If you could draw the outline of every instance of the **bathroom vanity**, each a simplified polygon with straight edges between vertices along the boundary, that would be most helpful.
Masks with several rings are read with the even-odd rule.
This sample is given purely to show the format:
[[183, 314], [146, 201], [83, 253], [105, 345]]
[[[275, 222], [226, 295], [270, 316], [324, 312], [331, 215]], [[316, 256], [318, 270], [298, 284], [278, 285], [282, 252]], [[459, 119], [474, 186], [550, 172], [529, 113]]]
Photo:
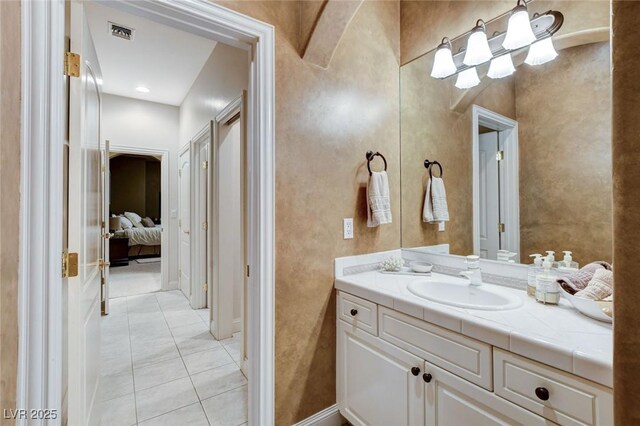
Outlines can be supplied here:
[[[523, 289], [522, 265], [500, 265], [496, 262], [484, 262], [486, 282], [480, 288], [470, 288], [466, 279], [456, 277], [462, 261], [459, 256], [437, 256], [398, 251], [336, 259], [337, 319], [337, 400], [340, 413], [354, 425], [465, 425], [512, 424], [613, 425], [611, 326], [582, 316], [563, 301], [559, 306], [545, 306], [528, 297]], [[390, 255], [430, 261], [435, 264], [434, 271], [429, 277], [383, 274], [376, 270], [380, 260]], [[451, 307], [443, 298], [439, 304], [420, 296], [408, 287], [420, 280], [435, 283], [443, 288], [456, 287]], [[484, 290], [488, 292], [478, 299], [464, 298], [460, 291]], [[470, 308], [463, 306], [479, 301], [487, 305]], [[495, 300], [491, 295], [504, 296], [504, 306]], [[488, 284], [489, 279], [502, 285]]]

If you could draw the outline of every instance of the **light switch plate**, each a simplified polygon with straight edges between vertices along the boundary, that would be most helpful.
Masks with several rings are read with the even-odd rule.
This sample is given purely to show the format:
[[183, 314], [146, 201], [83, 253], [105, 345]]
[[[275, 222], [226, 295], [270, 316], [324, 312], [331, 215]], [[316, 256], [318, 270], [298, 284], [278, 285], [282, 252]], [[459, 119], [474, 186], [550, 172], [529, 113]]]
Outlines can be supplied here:
[[444, 232], [445, 230], [445, 223], [443, 220], [442, 222], [438, 222], [438, 231], [440, 232]]
[[353, 239], [354, 237], [353, 220], [353, 218], [344, 218], [343, 221], [343, 238], [346, 239]]

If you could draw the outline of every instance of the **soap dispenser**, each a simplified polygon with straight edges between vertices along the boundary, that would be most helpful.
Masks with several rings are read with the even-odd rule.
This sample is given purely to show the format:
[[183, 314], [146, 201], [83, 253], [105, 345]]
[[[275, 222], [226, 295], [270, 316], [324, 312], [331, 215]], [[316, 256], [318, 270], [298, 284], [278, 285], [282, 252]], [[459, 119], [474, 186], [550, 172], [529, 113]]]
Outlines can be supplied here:
[[563, 261], [559, 263], [559, 265], [558, 269], [563, 272], [573, 272], [579, 269], [579, 264], [572, 259], [572, 252], [570, 251], [563, 251], [564, 255]]
[[542, 265], [543, 260], [542, 255], [537, 253], [538, 254], [532, 254], [528, 257], [534, 258], [532, 264], [528, 266], [527, 289], [527, 295], [535, 298], [536, 290], [536, 278], [538, 274], [543, 272]]
[[555, 261], [555, 251], [546, 251], [547, 254], [546, 259], [549, 259], [552, 265], [551, 267], [553, 268], [557, 267], [557, 263]]
[[537, 301], [546, 304], [558, 304], [560, 297], [560, 290], [556, 280], [556, 276], [551, 271], [553, 264], [553, 255], [548, 255], [542, 263], [543, 271], [542, 273], [536, 276], [536, 288], [535, 297]]

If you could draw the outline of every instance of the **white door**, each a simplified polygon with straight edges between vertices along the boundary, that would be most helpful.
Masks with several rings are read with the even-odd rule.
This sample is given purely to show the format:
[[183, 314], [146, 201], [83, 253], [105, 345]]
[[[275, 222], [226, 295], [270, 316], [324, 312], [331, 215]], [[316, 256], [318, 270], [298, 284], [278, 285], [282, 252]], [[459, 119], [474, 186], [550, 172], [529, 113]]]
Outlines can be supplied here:
[[337, 363], [337, 401], [341, 414], [354, 425], [389, 426], [424, 425], [424, 383], [422, 377], [423, 360], [339, 319], [338, 324]]
[[425, 386], [425, 408], [426, 426], [440, 426], [463, 425], [484, 426], [505, 425], [547, 425], [545, 419], [499, 397], [494, 394], [431, 364], [425, 363], [425, 371], [421, 376]]
[[102, 283], [101, 287], [102, 309], [102, 314], [109, 314], [109, 280], [110, 264], [109, 241], [112, 236], [109, 229], [110, 180], [110, 156], [109, 141], [105, 140], [101, 148], [101, 186], [102, 194], [101, 198], [102, 222], [102, 234], [103, 238], [102, 245], [102, 254], [101, 258], [105, 260], [102, 272]]
[[190, 273], [191, 265], [190, 260], [191, 256], [190, 251], [191, 247], [190, 240], [190, 231], [191, 227], [190, 212], [190, 201], [191, 197], [190, 180], [190, 150], [188, 147], [180, 153], [179, 160], [179, 244], [179, 276], [180, 288], [185, 296], [189, 299], [191, 298]]
[[102, 245], [101, 224], [104, 218], [101, 208], [101, 167], [100, 134], [101, 95], [100, 86], [101, 72], [84, 13], [82, 1], [73, 1], [71, 5], [70, 27], [71, 51], [80, 54], [80, 78], [70, 77], [69, 130], [68, 244], [68, 252], [78, 254], [78, 276], [68, 279], [68, 376], [68, 423], [72, 425], [96, 424], [98, 416], [95, 409], [99, 372], [100, 338], [101, 284]]
[[480, 133], [479, 142], [479, 188], [480, 198], [479, 202], [480, 206], [479, 210], [480, 214], [480, 257], [487, 259], [497, 259], [497, 252], [500, 248], [500, 235], [498, 229], [498, 225], [500, 221], [499, 190], [499, 184], [498, 161], [496, 156], [499, 147], [498, 142], [498, 132]]

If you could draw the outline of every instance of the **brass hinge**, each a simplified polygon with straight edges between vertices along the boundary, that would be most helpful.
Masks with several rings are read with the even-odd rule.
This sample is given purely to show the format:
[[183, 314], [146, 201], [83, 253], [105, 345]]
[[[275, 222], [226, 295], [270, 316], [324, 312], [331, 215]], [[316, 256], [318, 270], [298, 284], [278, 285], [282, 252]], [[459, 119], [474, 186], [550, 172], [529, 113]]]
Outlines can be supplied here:
[[62, 274], [63, 278], [74, 277], [78, 275], [78, 253], [69, 253], [65, 251], [62, 258]]
[[207, 169], [208, 167], [208, 161], [203, 161], [202, 163], [202, 167], [203, 169]]
[[504, 152], [505, 151], [501, 150], [496, 153], [496, 159], [497, 161], [501, 161], [504, 160]]
[[202, 287], [203, 291], [207, 292], [208, 288], [208, 286], [206, 282], [202, 285]]
[[208, 231], [208, 222], [203, 222], [202, 225], [202, 229], [206, 231], [207, 229]]
[[80, 77], [80, 55], [72, 52], [65, 52], [64, 63], [64, 75], [72, 77]]
[[498, 226], [498, 232], [501, 233], [505, 232], [505, 224], [503, 223], [499, 223]]

